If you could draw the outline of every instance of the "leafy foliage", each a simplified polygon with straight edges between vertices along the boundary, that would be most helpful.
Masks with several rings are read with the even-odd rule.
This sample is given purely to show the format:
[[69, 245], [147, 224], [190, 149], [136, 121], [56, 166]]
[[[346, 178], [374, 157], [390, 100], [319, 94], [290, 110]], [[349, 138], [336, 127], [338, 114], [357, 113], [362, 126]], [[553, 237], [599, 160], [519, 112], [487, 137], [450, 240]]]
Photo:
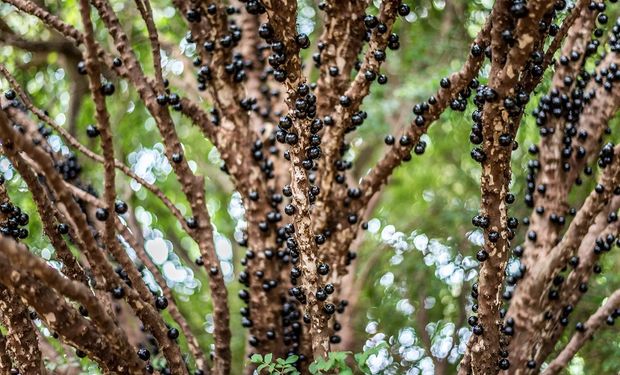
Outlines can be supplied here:
[[[352, 375], [355, 373], [359, 373], [368, 374], [372, 373], [367, 364], [368, 359], [372, 356], [376, 356], [380, 350], [384, 349], [388, 346], [381, 344], [368, 349], [360, 353], [353, 354], [349, 351], [332, 352], [328, 353], [328, 358], [319, 358], [309, 366], [310, 373], [314, 375], [336, 373], [346, 375]], [[354, 362], [355, 368], [349, 366], [351, 362]]]
[[250, 359], [252, 364], [258, 365], [256, 371], [260, 374], [265, 371], [271, 375], [281, 375], [286, 374], [295, 375], [299, 375], [300, 373], [294, 365], [300, 358], [296, 355], [292, 355], [285, 359], [277, 358], [273, 363], [273, 354], [269, 353], [265, 355], [257, 354], [252, 355]]

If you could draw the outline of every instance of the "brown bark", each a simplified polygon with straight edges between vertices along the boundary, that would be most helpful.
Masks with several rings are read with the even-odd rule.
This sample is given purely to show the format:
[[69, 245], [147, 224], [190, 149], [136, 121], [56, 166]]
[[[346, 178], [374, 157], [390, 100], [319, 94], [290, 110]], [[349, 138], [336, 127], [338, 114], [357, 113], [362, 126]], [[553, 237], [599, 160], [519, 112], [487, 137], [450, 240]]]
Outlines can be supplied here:
[[31, 320], [28, 309], [18, 297], [10, 293], [4, 286], [0, 285], [0, 316], [7, 330], [5, 346], [14, 368], [25, 374], [32, 373], [39, 373], [44, 371], [36, 330]]
[[7, 350], [6, 345], [7, 345], [6, 341], [6, 337], [0, 334], [0, 374], [5, 375], [9, 375], [12, 367], [12, 363]]
[[[292, 198], [296, 211], [292, 221], [295, 227], [295, 234], [299, 255], [299, 265], [302, 274], [300, 278], [302, 291], [307, 301], [304, 311], [310, 316], [311, 321], [309, 330], [314, 358], [326, 357], [329, 347], [328, 329], [326, 325], [329, 318], [321, 309], [325, 306], [315, 298], [315, 290], [319, 283], [318, 276], [316, 272], [318, 264], [317, 255], [317, 246], [314, 240], [315, 236], [311, 215], [311, 207], [308, 196], [309, 187], [308, 174], [302, 165], [305, 151], [309, 144], [309, 119], [304, 119], [293, 122], [293, 132], [297, 134], [299, 141], [290, 147], [290, 166]], [[272, 25], [277, 39], [283, 42], [289, 54], [283, 68], [287, 74], [287, 78], [284, 83], [286, 90], [286, 102], [291, 113], [295, 110], [295, 101], [299, 96], [297, 92], [299, 85], [306, 83], [306, 79], [303, 75], [298, 46], [295, 39], [296, 35], [296, 24], [297, 2], [289, 0], [270, 0], [264, 2], [269, 20]]]
[[[174, 0], [174, 7], [187, 18], [191, 36], [199, 51], [201, 75], [205, 75], [198, 97], [213, 105], [212, 117], [200, 103], [185, 97], [172, 107], [188, 118], [217, 149], [246, 209], [248, 255], [243, 260], [249, 293], [242, 292], [251, 319], [250, 342], [259, 344], [260, 348], [248, 347], [245, 354], [270, 352], [282, 357], [292, 351], [312, 359], [327, 355], [333, 331], [327, 311], [345, 297], [343, 281], [353, 257], [350, 252], [359, 224], [396, 167], [406, 160], [436, 119], [456, 100], [466, 100], [485, 58], [483, 53], [471, 53], [460, 71], [450, 75], [424, 111], [402, 132], [404, 142], [392, 146], [359, 184], [360, 196], [356, 197], [339, 167], [348, 132], [355, 130], [351, 117], [359, 111], [372, 86], [367, 72], [380, 73], [384, 53], [401, 2], [383, 1], [377, 18], [385, 32], [363, 25], [368, 1], [326, 2], [317, 87], [304, 94], [310, 71], [304, 67], [296, 24], [297, 0], [264, 0], [265, 15], [251, 15], [247, 9], [231, 16], [225, 4]], [[65, 341], [83, 349], [107, 371], [139, 372], [142, 368], [124, 331], [126, 323], [117, 326], [108, 291], [122, 285], [128, 306], [156, 338], [174, 374], [187, 372], [177, 345], [167, 337], [167, 330], [138, 269], [118, 243], [117, 234], [124, 238], [151, 272], [169, 300], [169, 312], [182, 329], [200, 369], [207, 371], [204, 348], [199, 347], [161, 275], [144, 251], [140, 233], [132, 234], [114, 213], [116, 169], [139, 182], [159, 198], [199, 247], [209, 279], [215, 321], [213, 374], [229, 374], [232, 365], [227, 292], [214, 247], [211, 221], [206, 205], [205, 178], [190, 171], [169, 107], [156, 98], [173, 90], [164, 84], [160, 59], [161, 45], [149, 0], [134, 1], [147, 30], [154, 75], [148, 78], [109, 0], [80, 0], [83, 33], [30, 0], [5, 0], [59, 33], [59, 41], [41, 46], [85, 62], [101, 137], [103, 156], [89, 150], [33, 104], [5, 68], [0, 67], [27, 110], [57, 131], [69, 145], [104, 167], [103, 199], [96, 198], [61, 178], [55, 169], [57, 158], [17, 103], [4, 101], [0, 124], [3, 152], [9, 157], [32, 191], [47, 234], [64, 264], [68, 280], [13, 244], [0, 254], [9, 264], [0, 263], [2, 284], [47, 316], [43, 320], [55, 330], [80, 329], [90, 340], [70, 332], [58, 332]], [[589, 278], [596, 257], [585, 252], [600, 236], [617, 233], [617, 225], [605, 225], [606, 206], [618, 181], [620, 170], [617, 161], [606, 167], [602, 179], [603, 191], [591, 194], [566, 231], [547, 222], [552, 213], [566, 211], [566, 199], [579, 170], [596, 156], [602, 131], [619, 105], [616, 92], [588, 83], [586, 90], [596, 93], [596, 99], [586, 105], [577, 125], [593, 135], [583, 140], [573, 140], [573, 147], [584, 147], [587, 158], [569, 158], [570, 171], [560, 172], [565, 131], [570, 123], [559, 117], [545, 125], [556, 133], [542, 141], [538, 183], [547, 186], [547, 193], [537, 195], [547, 214], [532, 217], [530, 230], [537, 231], [540, 242], [526, 244], [524, 281], [518, 288], [509, 315], [516, 318], [516, 333], [510, 345], [502, 333], [501, 295], [513, 232], [508, 226], [507, 194], [511, 178], [512, 145], [523, 114], [523, 104], [514, 111], [505, 103], [519, 94], [530, 95], [542, 78], [532, 72], [533, 50], [545, 56], [538, 66], [544, 71], [565, 39], [564, 53], [581, 52], [574, 64], [557, 66], [553, 86], [567, 96], [575, 90], [597, 12], [588, 11], [589, 1], [579, 0], [552, 40], [540, 26], [556, 21], [553, 1], [529, 0], [526, 17], [514, 17], [509, 0], [498, 0], [475, 42], [476, 50], [492, 52], [488, 86], [497, 96], [478, 106], [482, 114], [481, 215], [487, 218], [484, 249], [490, 257], [481, 266], [478, 288], [478, 320], [483, 334], [472, 337], [460, 373], [497, 374], [501, 351], [508, 348], [514, 373], [520, 373], [530, 357], [542, 362], [563, 330], [554, 321], [545, 323], [540, 318], [546, 310], [562, 308], [545, 300], [553, 279], [571, 255], [579, 253], [583, 263], [570, 274], [565, 285], [572, 289]], [[158, 127], [168, 158], [191, 210], [189, 221], [159, 187], [141, 180], [114, 155], [114, 134], [101, 90], [101, 73], [125, 79], [135, 90]], [[86, 278], [62, 238], [52, 238], [53, 223], [60, 221], [70, 224], [70, 237], [93, 272], [94, 291], [87, 286]], [[95, 7], [120, 59], [121, 65], [97, 42], [90, 18], [90, 5]], [[287, 112], [293, 125], [284, 132], [298, 137], [285, 148], [277, 144], [277, 117]], [[290, 329], [300, 317], [284, 317], [284, 306], [303, 309], [309, 325]], [[282, 41], [283, 61], [270, 68], [265, 54]], [[310, 123], [330, 114], [334, 124], [318, 132], [310, 132]], [[90, 319], [81, 318], [64, 298], [89, 305]], [[110, 215], [102, 224], [90, 219], [96, 207], [106, 207]], [[113, 272], [112, 258], [127, 272], [132, 288]], [[297, 102], [301, 100], [317, 100], [312, 111], [301, 115]], [[329, 281], [337, 289], [322, 302], [316, 295]], [[256, 30], [265, 22], [274, 34], [262, 42]], [[14, 45], [32, 48], [32, 42], [1, 34]], [[71, 324], [62, 326], [48, 316], [67, 313]], [[28, 123], [23, 136], [5, 118]], [[290, 203], [291, 218], [282, 218], [280, 203]], [[580, 296], [563, 289], [564, 299], [576, 304]], [[310, 146], [315, 147], [322, 142], [318, 161], [309, 156]], [[350, 77], [359, 54], [366, 47], [358, 73]], [[331, 266], [326, 277], [316, 274], [319, 264]], [[301, 278], [289, 277], [292, 264], [301, 270]], [[289, 182], [291, 194], [278, 197], [280, 190]], [[53, 289], [45, 299], [37, 300], [46, 287]], [[349, 98], [351, 105], [339, 104], [341, 94]], [[528, 317], [534, 317], [532, 326], [522, 329]], [[505, 30], [512, 30], [513, 41], [506, 41]], [[348, 295], [355, 299], [359, 283]], [[231, 65], [244, 71], [230, 74]], [[565, 84], [565, 76], [573, 77], [573, 84]], [[288, 294], [300, 290], [296, 301]], [[114, 354], [102, 359], [101, 350]], [[17, 285], [26, 280], [31, 287]], [[340, 74], [329, 73], [336, 66]], [[446, 362], [437, 363], [438, 372]]]
[[587, 284], [593, 272], [593, 268], [600, 256], [593, 249], [597, 247], [597, 241], [605, 239], [609, 235], [618, 236], [620, 228], [618, 222], [608, 223], [608, 212], [616, 212], [620, 207], [620, 198], [617, 196], [613, 196], [609, 209], [600, 212], [595, 221], [591, 226], [587, 234], [583, 239], [577, 252], [579, 259], [579, 263], [567, 277], [560, 291], [560, 299], [549, 305], [547, 311], [552, 312], [553, 318], [546, 321], [542, 336], [542, 342], [534, 358], [537, 363], [542, 363], [542, 361], [550, 355], [553, 349], [552, 343], [557, 342], [566, 328], [560, 321], [563, 316], [565, 306], [571, 306], [575, 307], [584, 295], [583, 291], [578, 288], [582, 284]]
[[[60, 334], [67, 343], [85, 351], [104, 368], [116, 371], [134, 373], [142, 373], [142, 367], [134, 353], [126, 350], [127, 345], [125, 339], [118, 329], [99, 305], [94, 296], [83, 285], [64, 278], [46, 265], [39, 259], [32, 255], [23, 247], [19, 248], [15, 243], [4, 238], [0, 238], [0, 243], [3, 249], [0, 282], [12, 292], [18, 295], [37, 311], [38, 315], [45, 323], [49, 327]], [[98, 331], [90, 321], [85, 319], [58, 294], [42, 284], [43, 280], [55, 289], [71, 298], [78, 300], [88, 308], [91, 313], [93, 320], [101, 324], [102, 331]], [[32, 269], [36, 274], [36, 278], [19, 271], [20, 267], [24, 269]], [[100, 339], [103, 331], [110, 341]]]
[[[144, 75], [135, 55], [130, 48], [127, 37], [120, 26], [120, 22], [107, 1], [93, 1], [114, 40], [117, 48], [130, 74], [134, 79], [135, 86], [149, 111], [156, 121], [164, 142], [167, 157], [174, 169], [183, 191], [189, 202], [198, 227], [188, 233], [197, 241], [207, 268], [219, 267], [213, 243], [213, 233], [208, 212], [206, 208], [204, 178], [194, 175], [190, 169], [186, 159], [182, 157], [183, 151], [168, 110], [157, 104], [155, 100], [156, 93], [150, 86]], [[216, 351], [214, 369], [214, 374], [227, 374], [230, 369], [230, 340], [229, 315], [227, 299], [227, 292], [221, 272], [208, 272], [213, 302], [215, 325], [215, 339]], [[175, 154], [180, 154], [182, 159], [178, 163], [172, 159]]]
[[[538, 233], [539, 241], [526, 240], [524, 247], [525, 249], [522, 261], [528, 267], [534, 264], [539, 256], [546, 254], [556, 241], [561, 230], [561, 226], [553, 224], [549, 219], [551, 214], [563, 214], [567, 209], [567, 201], [568, 189], [573, 186], [574, 179], [573, 174], [582, 169], [577, 166], [571, 169], [568, 176], [564, 176], [565, 173], [562, 168], [562, 144], [566, 120], [552, 115], [545, 126], [555, 130], [550, 136], [541, 138], [540, 148], [540, 156], [541, 170], [537, 179], [537, 185], [542, 184], [546, 186], [545, 192], [541, 198], [541, 206], [545, 208], [545, 215], [531, 214], [529, 229]], [[553, 88], [559, 90], [560, 94], [568, 94], [576, 87], [574, 82], [570, 87], [563, 84], [566, 76], [572, 77], [575, 83], [585, 61], [585, 53], [588, 41], [590, 42], [592, 29], [596, 26], [595, 20], [598, 12], [585, 10], [589, 1], [580, 1], [570, 15], [576, 17], [573, 26], [568, 29], [566, 39], [561, 51], [563, 56], [569, 56], [571, 52], [579, 52], [579, 60], [571, 64], [563, 65], [556, 62], [556, 70], [551, 84]], [[588, 113], [581, 117], [581, 122], [586, 122], [598, 117]], [[609, 107], [604, 105], [599, 109], [603, 110]], [[598, 99], [593, 105], [597, 107]], [[588, 107], [590, 112], [595, 108]]]
[[554, 360], [548, 366], [542, 374], [549, 375], [557, 374], [568, 365], [568, 363], [575, 355], [578, 351], [594, 334], [605, 322], [605, 321], [620, 305], [620, 291], [616, 290], [594, 314], [589, 317], [585, 324], [585, 332], [576, 332], [566, 346]]
[[493, 58], [489, 75], [489, 87], [496, 91], [497, 99], [484, 104], [482, 115], [483, 151], [486, 156], [482, 164], [481, 187], [481, 215], [487, 218], [489, 223], [484, 229], [485, 238], [484, 249], [489, 257], [481, 266], [478, 284], [478, 324], [483, 330], [480, 335], [473, 335], [471, 346], [466, 354], [471, 356], [471, 373], [476, 374], [494, 373], [498, 371], [499, 352], [507, 344], [501, 333], [502, 324], [499, 312], [502, 302], [501, 294], [509, 253], [511, 232], [507, 225], [508, 218], [506, 198], [511, 178], [510, 158], [512, 151], [513, 142], [502, 145], [501, 138], [507, 136], [513, 139], [519, 126], [521, 114], [511, 112], [506, 108], [504, 99], [516, 94], [516, 86], [520, 84], [527, 61], [536, 44], [546, 36], [539, 31], [538, 25], [543, 16], [552, 6], [552, 2], [536, 2], [528, 3], [528, 15], [520, 19], [515, 26], [515, 47], [510, 48], [502, 38], [501, 32], [507, 28], [509, 2], [499, 2], [495, 4], [491, 17], [494, 23], [491, 32], [491, 43]]
[[[511, 344], [515, 349], [514, 356], [522, 361], [532, 358], [540, 358], [539, 351], [544, 350], [548, 355], [548, 348], [543, 348], [547, 333], [541, 335], [540, 331], [545, 322], [544, 315], [547, 311], [549, 291], [552, 287], [551, 281], [561, 268], [565, 266], [569, 258], [576, 253], [584, 237], [600, 212], [609, 206], [612, 194], [612, 188], [620, 182], [620, 166], [617, 162], [606, 168], [599, 182], [606, 188], [602, 193], [594, 191], [588, 197], [558, 244], [552, 248], [547, 257], [545, 262], [539, 262], [535, 268], [530, 271], [531, 276], [525, 279], [520, 287], [528, 291], [518, 295], [519, 299], [515, 300], [513, 307], [510, 312], [515, 319], [515, 325], [521, 332]], [[616, 152], [620, 151], [620, 147], [616, 147]]]
[[[537, 234], [536, 241], [526, 241], [523, 263], [531, 270], [530, 274], [537, 274], [541, 268], [543, 263], [535, 261], [541, 256], [548, 256], [558, 241], [563, 240], [569, 232], [562, 234], [562, 226], [548, 220], [552, 212], [564, 217], [568, 210], [567, 199], [576, 179], [588, 161], [593, 160], [601, 146], [600, 140], [609, 121], [615, 113], [620, 103], [620, 97], [617, 90], [608, 91], [594, 83], [590, 83], [585, 89], [597, 98], [587, 104], [576, 125], [590, 135], [585, 139], [579, 138], [574, 140], [572, 145], [574, 149], [582, 147], [588, 156], [580, 158], [573, 153], [569, 159], [563, 161], [570, 164], [570, 170], [563, 171], [557, 158], [562, 150], [562, 140], [544, 140], [540, 147], [542, 169], [539, 178], [547, 182], [554, 181], [546, 187], [545, 194], [536, 198], [537, 205], [545, 208], [544, 215], [532, 214], [529, 230]], [[531, 342], [540, 330], [542, 315], [548, 311], [548, 307], [544, 305], [535, 308], [530, 304], [539, 297], [532, 296], [543, 292], [544, 287], [537, 284], [541, 279], [527, 277], [517, 289], [507, 316], [520, 316], [527, 320], [517, 319], [515, 325], [515, 335], [511, 340], [511, 361], [519, 367], [523, 368], [528, 360], [534, 359], [539, 365], [549, 353], [549, 345], [562, 331], [555, 320], [555, 332], [549, 335], [545, 334], [538, 345], [534, 348]], [[594, 12], [586, 11], [575, 22], [575, 27], [579, 27], [580, 22], [588, 23]], [[579, 46], [581, 33], [569, 33], [569, 41]], [[615, 54], [611, 54], [604, 59], [600, 66], [605, 67], [616, 60]], [[556, 132], [561, 136], [563, 132], [557, 128], [562, 128], [566, 124], [558, 121]], [[555, 163], [557, 168], [546, 168], [544, 163]], [[532, 315], [537, 315], [538, 324], [531, 324]], [[564, 257], [571, 256], [570, 248]], [[566, 48], [565, 55], [574, 48]], [[589, 209], [582, 207], [579, 212]], [[580, 8], [578, 3], [576, 10]]]
[[[317, 205], [317, 218], [315, 222], [315, 231], [323, 230], [328, 225], [327, 218], [330, 211], [324, 208], [337, 204], [340, 196], [333, 193], [337, 171], [332, 167], [341, 158], [340, 149], [347, 131], [351, 130], [351, 116], [359, 110], [363, 99], [369, 95], [372, 81], [365, 78], [365, 72], [372, 72], [378, 75], [383, 61], [375, 59], [374, 54], [379, 51], [385, 53], [390, 33], [396, 18], [399, 1], [384, 1], [381, 5], [378, 21], [386, 26], [387, 31], [383, 33], [373, 32], [369, 44], [359, 71], [352, 82], [347, 87], [343, 95], [350, 99], [349, 106], [336, 105], [332, 116], [334, 124], [326, 128], [324, 136], [326, 140], [323, 147], [325, 156], [323, 161], [320, 185], [320, 192]], [[330, 94], [335, 95], [337, 91]]]
[[[135, 251], [138, 258], [154, 277], [158, 285], [162, 288], [163, 294], [166, 298], [168, 302], [167, 310], [180, 328], [187, 341], [189, 348], [197, 362], [197, 367], [207, 372], [208, 369], [206, 359], [198, 344], [197, 340], [188, 323], [179, 310], [174, 296], [171, 289], [168, 286], [163, 276], [144, 249], [144, 239], [141, 233], [141, 229], [136, 222], [131, 232], [128, 227], [122, 224], [118, 218], [115, 218], [114, 224], [118, 233]], [[87, 202], [94, 207], [101, 207], [104, 203], [99, 199], [68, 183], [67, 187], [71, 189], [74, 195], [79, 198], [84, 202]], [[130, 221], [135, 219], [130, 218]]]
[[[317, 112], [319, 116], [328, 115], [337, 106], [339, 96], [344, 94], [350, 83], [350, 76], [362, 46], [365, 29], [363, 21], [364, 12], [369, 2], [365, 0], [354, 0], [343, 3], [336, 1], [328, 1], [325, 10], [325, 22], [319, 42], [324, 46], [320, 52], [320, 70], [316, 93], [317, 97]], [[338, 67], [338, 74], [333, 76], [328, 72], [331, 67]]]

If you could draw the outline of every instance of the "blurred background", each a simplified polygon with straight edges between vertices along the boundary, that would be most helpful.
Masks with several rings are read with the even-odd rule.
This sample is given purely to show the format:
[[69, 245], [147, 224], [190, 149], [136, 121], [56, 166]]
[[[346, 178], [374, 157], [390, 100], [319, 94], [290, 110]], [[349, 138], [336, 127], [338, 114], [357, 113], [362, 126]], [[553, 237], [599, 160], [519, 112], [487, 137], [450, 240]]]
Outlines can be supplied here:
[[[351, 267], [348, 314], [340, 316], [343, 341], [337, 349], [358, 352], [383, 342], [388, 346], [366, 362], [373, 373], [414, 374], [452, 374], [463, 353], [470, 333], [466, 320], [471, 312], [470, 290], [478, 275], [475, 254], [483, 236], [470, 224], [479, 207], [479, 164], [471, 160], [469, 140], [471, 107], [464, 113], [447, 111], [424, 138], [427, 144], [426, 153], [399, 168], [367, 219], [368, 229], [357, 243], [358, 258]], [[384, 151], [383, 137], [389, 133], [396, 134], [414, 118], [410, 108], [436, 91], [440, 79], [461, 67], [471, 42], [492, 6], [492, 0], [408, 0], [413, 12], [395, 24], [402, 47], [397, 51], [390, 51], [382, 72], [390, 78], [387, 86], [374, 85], [362, 109], [368, 112], [368, 118], [358, 132], [349, 136], [356, 179], [363, 176]], [[31, 17], [18, 14], [10, 5], [0, 4], [0, 62], [6, 65], [38, 105], [85, 144], [99, 152], [98, 141], [87, 138], [86, 127], [94, 122], [92, 101], [88, 98], [86, 77], [77, 73], [79, 58], [74, 47]], [[200, 252], [158, 200], [134, 181], [117, 174], [119, 195], [132, 207], [131, 216], [144, 231], [146, 249], [175, 291], [182, 312], [186, 315], [204, 349], [210, 347], [213, 329], [207, 277], [194, 262]], [[243, 268], [239, 263], [245, 250], [237, 244], [245, 226], [243, 205], [222, 170], [218, 153], [186, 119], [173, 112], [191, 167], [206, 176], [208, 205], [216, 231], [216, 248], [226, 277], [232, 314], [234, 373], [241, 373], [246, 331], [241, 326], [238, 274]], [[113, 124], [117, 157], [148, 181], [158, 184], [184, 214], [189, 209], [167, 162], [156, 126], [132, 89], [124, 81], [115, 81], [116, 93], [107, 101]], [[199, 100], [192, 61], [196, 46], [185, 41], [185, 22], [168, 1], [151, 0], [163, 47], [162, 61], [173, 92]], [[587, 344], [567, 369], [570, 374], [609, 374], [620, 369], [620, 336], [611, 328], [598, 333], [595, 344]], [[54, 259], [54, 251], [42, 231], [31, 196], [6, 159], [0, 158], [0, 172], [7, 178], [11, 198], [31, 215], [30, 236], [25, 242], [44, 259]], [[539, 139], [531, 111], [538, 102], [532, 98], [518, 137], [521, 147], [514, 152], [512, 191], [518, 198], [510, 213], [520, 219], [530, 214], [523, 201], [528, 158], [527, 147]], [[620, 286], [619, 259], [612, 254], [602, 258], [603, 273], [595, 275], [589, 291], [574, 314], [576, 322], [591, 314], [609, 293]], [[131, 38], [133, 47], [148, 74], [152, 68], [148, 36], [132, 1], [111, 1]], [[310, 35], [314, 45], [321, 31], [321, 17], [314, 1], [300, 0], [298, 29]], [[80, 26], [76, 0], [39, 1], [66, 22]], [[101, 192], [102, 168], [77, 154], [82, 170], [81, 179]], [[572, 193], [572, 201], [578, 205], [593, 185], [590, 179]], [[53, 148], [67, 154], [72, 152], [55, 133], [48, 138]], [[109, 52], [114, 50], [97, 18], [100, 43], [106, 41]], [[98, 373], [94, 365], [83, 359], [84, 373]], [[511, 259], [507, 273], [518, 272], [518, 259]], [[552, 72], [536, 92], [545, 93]], [[380, 2], [376, 0], [367, 12], [376, 14]], [[62, 352], [63, 348], [51, 338], [49, 343]], [[7, 89], [7, 81], [1, 80], [1, 90]], [[524, 237], [521, 227], [516, 244]], [[316, 70], [311, 71], [311, 79], [316, 81]], [[479, 80], [485, 82], [486, 69]], [[145, 279], [153, 279], [144, 269]]]

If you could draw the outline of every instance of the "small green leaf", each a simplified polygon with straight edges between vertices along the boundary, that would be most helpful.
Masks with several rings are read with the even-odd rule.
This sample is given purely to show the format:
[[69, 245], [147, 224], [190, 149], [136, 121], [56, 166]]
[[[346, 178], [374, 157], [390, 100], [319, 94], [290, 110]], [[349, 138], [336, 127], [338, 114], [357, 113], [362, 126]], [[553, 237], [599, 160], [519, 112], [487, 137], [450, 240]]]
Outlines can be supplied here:
[[297, 355], [291, 355], [286, 359], [286, 363], [289, 364], [293, 364], [297, 362], [299, 358]]
[[265, 355], [264, 360], [265, 363], [271, 363], [273, 356], [273, 354], [271, 353], [269, 353]]
[[269, 365], [267, 364], [261, 364], [261, 365], [257, 367], [257, 371], [259, 375], [260, 374], [262, 370], [266, 368]]
[[328, 370], [333, 368], [335, 362], [333, 358], [331, 358], [326, 361], [323, 361], [319, 363], [319, 367], [317, 367], [321, 370]]
[[376, 354], [381, 350], [385, 348], [387, 348], [387, 344], [383, 343], [379, 344], [374, 347], [367, 350], [362, 353], [355, 354], [354, 357], [359, 368], [363, 370], [367, 369], [366, 362], [369, 357]]
[[314, 362], [309, 365], [309, 369], [310, 373], [314, 375], [319, 374], [318, 363], [316, 362]]
[[331, 352], [333, 353], [329, 353], [329, 356], [335, 360], [340, 362], [346, 360], [346, 358], [349, 353], [350, 352]]
[[263, 362], [263, 358], [261, 354], [255, 354], [251, 356], [251, 362], [254, 363], [261, 363]]
[[358, 353], [354, 355], [354, 357], [355, 361], [360, 368], [364, 367], [367, 358], [362, 354], [364, 353]]

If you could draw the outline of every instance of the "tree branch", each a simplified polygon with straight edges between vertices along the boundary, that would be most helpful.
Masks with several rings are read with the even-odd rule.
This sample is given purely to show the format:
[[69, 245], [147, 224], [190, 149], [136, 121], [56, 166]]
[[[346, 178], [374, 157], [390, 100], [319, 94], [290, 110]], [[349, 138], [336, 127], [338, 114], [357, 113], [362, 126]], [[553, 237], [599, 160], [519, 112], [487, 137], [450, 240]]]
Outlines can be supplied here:
[[588, 340], [592, 338], [594, 334], [603, 324], [606, 320], [616, 309], [620, 307], [620, 290], [616, 290], [596, 312], [589, 318], [585, 324], [585, 331], [581, 332], [576, 332], [566, 346], [554, 360], [548, 366], [542, 374], [549, 375], [557, 374], [568, 365], [568, 363]]

